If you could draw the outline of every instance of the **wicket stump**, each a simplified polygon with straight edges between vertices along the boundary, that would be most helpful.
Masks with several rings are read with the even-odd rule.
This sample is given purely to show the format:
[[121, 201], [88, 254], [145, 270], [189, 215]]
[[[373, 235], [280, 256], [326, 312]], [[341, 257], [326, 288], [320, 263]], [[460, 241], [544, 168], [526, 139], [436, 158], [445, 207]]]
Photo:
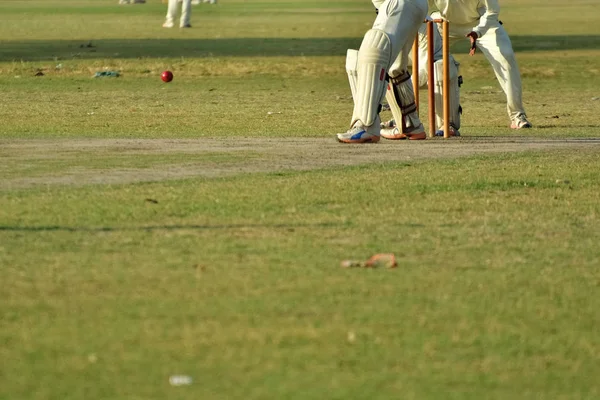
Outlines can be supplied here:
[[[442, 89], [443, 111], [443, 124], [444, 138], [449, 138], [450, 124], [449, 117], [450, 113], [449, 102], [449, 22], [444, 19], [436, 19], [434, 20], [426, 20], [427, 28], [427, 52], [428, 56], [427, 61], [428, 81], [428, 85], [429, 137], [434, 137], [436, 132], [435, 103], [434, 56], [434, 24], [438, 23], [442, 23], [442, 52], [443, 68]], [[418, 35], [415, 39], [412, 51], [412, 79], [416, 105], [418, 114], [420, 101], [419, 92], [419, 84]]]

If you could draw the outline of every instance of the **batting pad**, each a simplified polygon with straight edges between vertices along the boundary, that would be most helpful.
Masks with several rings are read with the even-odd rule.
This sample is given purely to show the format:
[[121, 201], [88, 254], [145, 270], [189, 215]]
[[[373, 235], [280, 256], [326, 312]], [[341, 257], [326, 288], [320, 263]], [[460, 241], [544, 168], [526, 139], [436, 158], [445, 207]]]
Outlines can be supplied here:
[[415, 127], [419, 125], [420, 121], [416, 113], [416, 106], [412, 81], [409, 73], [406, 71], [396, 78], [391, 78], [388, 87], [387, 86], [386, 98], [392, 112], [394, 119], [399, 125], [399, 121], [402, 121], [402, 126], [405, 128]]
[[[449, 122], [458, 130], [461, 124], [460, 117], [460, 98], [459, 75], [459, 63], [450, 55], [448, 60], [449, 64]], [[443, 117], [443, 60], [439, 60], [434, 63], [435, 97], [436, 123], [436, 129], [443, 129], [444, 120]]]
[[356, 101], [356, 97], [358, 76], [357, 70], [358, 62], [358, 50], [350, 49], [347, 50], [346, 65], [346, 71], [348, 76], [352, 97], [354, 102]]
[[354, 111], [352, 121], [352, 126], [358, 119], [366, 126], [371, 126], [378, 115], [380, 104], [386, 91], [386, 82], [387, 70], [391, 61], [391, 43], [387, 34], [382, 30], [370, 29], [365, 35], [358, 53], [357, 82]]

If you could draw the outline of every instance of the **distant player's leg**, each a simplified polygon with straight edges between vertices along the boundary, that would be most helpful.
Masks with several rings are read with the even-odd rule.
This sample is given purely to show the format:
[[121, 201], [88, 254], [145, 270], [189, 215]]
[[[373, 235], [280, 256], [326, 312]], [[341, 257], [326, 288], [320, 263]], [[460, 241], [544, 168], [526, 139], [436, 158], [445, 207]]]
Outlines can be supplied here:
[[182, 12], [180, 22], [180, 27], [183, 28], [190, 28], [191, 26], [191, 22], [190, 24], [191, 18], [191, 0], [183, 0], [182, 7]]
[[371, 29], [365, 35], [358, 53], [357, 62], [357, 83], [354, 95], [354, 108], [350, 128], [347, 132], [337, 135], [338, 141], [345, 143], [366, 143], [379, 141], [380, 135], [379, 107], [385, 91], [386, 83], [385, 79], [391, 58], [392, 47], [388, 35], [381, 30]]
[[168, 3], [168, 7], [167, 11], [166, 20], [164, 24], [163, 23], [163, 27], [168, 28], [172, 28], [174, 25], [174, 21], [176, 17], [178, 7], [177, 0], [169, 0]]
[[532, 125], [527, 119], [522, 100], [522, 85], [520, 73], [510, 39], [504, 28], [500, 24], [498, 27], [489, 29], [482, 37], [477, 40], [477, 47], [481, 50], [492, 66], [496, 75], [497, 79], [506, 95], [507, 99], [507, 109], [509, 117], [511, 121], [511, 127], [515, 129], [526, 128], [530, 128]]

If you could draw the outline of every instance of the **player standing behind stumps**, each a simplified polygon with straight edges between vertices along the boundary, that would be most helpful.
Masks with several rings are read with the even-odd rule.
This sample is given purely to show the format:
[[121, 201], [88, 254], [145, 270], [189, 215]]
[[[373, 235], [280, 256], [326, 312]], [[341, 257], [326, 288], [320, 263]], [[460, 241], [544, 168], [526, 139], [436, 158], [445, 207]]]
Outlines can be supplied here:
[[512, 129], [531, 128], [531, 124], [528, 120], [523, 106], [521, 77], [513, 48], [509, 37], [499, 20], [500, 7], [498, 0], [428, 0], [432, 19], [443, 18], [450, 22], [450, 37], [451, 43], [468, 37], [471, 43], [470, 55], [475, 55], [476, 47], [480, 49], [492, 66], [499, 82], [507, 98], [507, 109]]
[[338, 141], [346, 143], [363, 143], [376, 142], [380, 140], [381, 123], [379, 115], [382, 100], [388, 86], [386, 79], [392, 63], [400, 56], [400, 64], [395, 76], [390, 76], [389, 89], [392, 93], [392, 97], [401, 111], [404, 138], [426, 138], [424, 128], [417, 114], [412, 83], [407, 69], [408, 59], [414, 39], [427, 13], [427, 0], [385, 0], [379, 8], [379, 12], [372, 28], [365, 34], [358, 53], [357, 70], [357, 82], [355, 90], [354, 108], [349, 131], [337, 135]]
[[[168, 7], [165, 24], [161, 25], [165, 28], [171, 28], [174, 26], [174, 22], [177, 16], [178, 6], [178, 0], [168, 0]], [[191, 22], [190, 24], [191, 14], [191, 0], [182, 0], [181, 10], [182, 9], [180, 21], [180, 28], [191, 28]]]

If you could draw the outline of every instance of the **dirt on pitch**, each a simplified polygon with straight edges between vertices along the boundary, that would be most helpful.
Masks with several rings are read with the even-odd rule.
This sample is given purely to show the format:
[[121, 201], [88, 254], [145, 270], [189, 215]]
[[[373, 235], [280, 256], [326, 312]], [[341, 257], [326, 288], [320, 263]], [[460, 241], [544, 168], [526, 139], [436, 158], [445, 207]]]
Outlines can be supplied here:
[[[422, 141], [382, 141], [376, 144], [350, 145], [337, 143], [331, 138], [292, 138], [282, 139], [253, 137], [229, 139], [215, 138], [204, 138], [195, 140], [147, 139], [89, 139], [23, 140], [0, 140], [2, 155], [6, 160], [4, 174], [6, 178], [0, 181], [0, 190], [7, 190], [52, 185], [122, 184], [128, 183], [161, 181], [199, 177], [213, 178], [255, 173], [311, 170], [353, 165], [360, 165], [389, 162], [407, 162], [430, 159], [454, 158], [477, 155], [574, 148], [588, 148], [600, 145], [600, 138], [580, 139], [545, 139], [525, 137], [476, 137], [444, 139], [434, 139]], [[97, 162], [93, 167], [88, 165], [89, 160], [139, 157], [142, 156], [168, 157], [168, 162], [126, 168], [108, 163], [99, 167]], [[67, 167], [34, 174], [18, 173], [25, 166], [34, 163], [43, 167], [45, 162], [55, 166], [64, 163]]]

